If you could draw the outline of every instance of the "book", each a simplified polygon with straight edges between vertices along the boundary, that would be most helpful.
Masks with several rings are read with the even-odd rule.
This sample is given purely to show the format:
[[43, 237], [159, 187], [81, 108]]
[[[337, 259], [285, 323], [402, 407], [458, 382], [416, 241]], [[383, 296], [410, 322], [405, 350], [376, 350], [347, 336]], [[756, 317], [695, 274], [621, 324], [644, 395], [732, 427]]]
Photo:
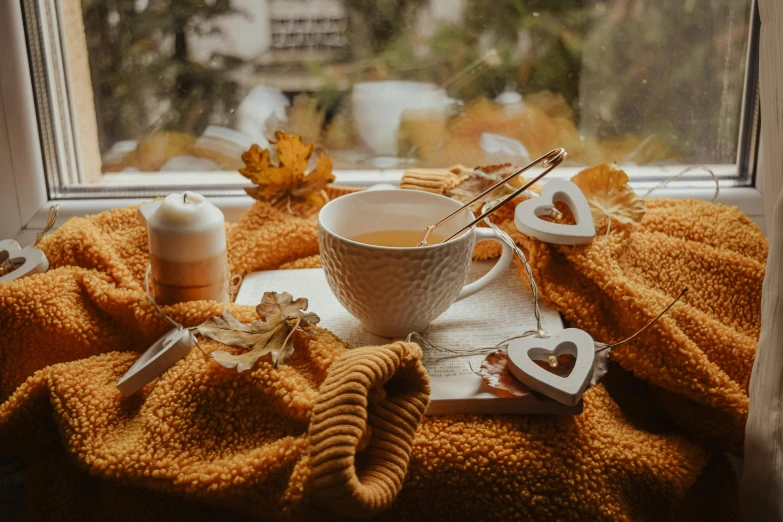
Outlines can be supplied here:
[[[493, 346], [504, 340], [535, 328], [534, 304], [532, 298], [511, 269], [485, 289], [453, 305], [420, 334], [431, 344], [453, 351], [461, 351]], [[430, 377], [431, 393], [427, 415], [459, 413], [506, 414], [512, 413], [569, 415], [582, 412], [582, 406], [570, 407], [549, 399], [530, 394], [519, 397], [488, 387], [476, 372], [487, 354], [457, 356], [447, 351], [424, 347], [422, 361]], [[397, 340], [376, 335], [364, 330], [357, 319], [344, 309], [331, 292], [322, 269], [275, 270], [251, 273], [246, 276], [235, 300], [236, 304], [257, 305], [265, 292], [287, 292], [295, 298], [304, 297], [309, 301], [308, 310], [315, 312], [321, 319], [319, 326], [326, 328], [353, 347], [384, 345]], [[563, 323], [558, 313], [541, 305], [542, 328], [550, 334], [563, 329]], [[493, 262], [473, 262], [468, 281], [475, 280], [491, 268]]]

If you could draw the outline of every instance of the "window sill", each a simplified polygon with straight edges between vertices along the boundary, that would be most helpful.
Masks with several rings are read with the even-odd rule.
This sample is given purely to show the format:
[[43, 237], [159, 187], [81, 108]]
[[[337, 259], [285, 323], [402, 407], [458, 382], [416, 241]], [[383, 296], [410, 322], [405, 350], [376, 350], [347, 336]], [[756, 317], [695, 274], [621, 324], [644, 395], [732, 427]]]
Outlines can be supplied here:
[[[99, 213], [108, 210], [147, 201], [152, 198], [148, 197], [68, 199], [50, 201], [38, 210], [33, 219], [22, 229], [17, 237], [22, 244], [29, 238], [34, 238], [35, 233], [43, 228], [49, 208], [55, 204], [60, 204], [58, 223], [62, 224], [69, 218]], [[761, 193], [754, 187], [722, 186], [717, 201], [726, 205], [737, 207], [765, 230], [763, 199]], [[714, 197], [714, 181], [690, 182], [688, 187], [664, 188], [656, 190], [651, 197], [662, 198], [688, 198], [710, 200]], [[252, 204], [254, 199], [244, 195], [210, 197], [211, 201], [223, 211], [227, 221], [236, 222]], [[342, 185], [361, 186], [368, 186], [375, 183], [398, 183], [401, 174], [391, 171], [379, 171], [370, 176], [366, 171], [359, 175], [348, 173], [338, 176], [337, 182]], [[639, 183], [631, 182], [637, 193], [643, 194], [656, 183], [649, 182]]]

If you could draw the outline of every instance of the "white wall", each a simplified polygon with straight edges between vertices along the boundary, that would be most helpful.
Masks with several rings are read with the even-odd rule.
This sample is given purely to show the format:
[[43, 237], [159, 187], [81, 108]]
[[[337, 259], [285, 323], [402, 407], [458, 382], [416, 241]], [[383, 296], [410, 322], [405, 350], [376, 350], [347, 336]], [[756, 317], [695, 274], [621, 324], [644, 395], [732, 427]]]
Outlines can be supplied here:
[[0, 240], [13, 237], [23, 226], [18, 206], [17, 189], [13, 173], [13, 166], [6, 122], [6, 118], [2, 96], [0, 96]]

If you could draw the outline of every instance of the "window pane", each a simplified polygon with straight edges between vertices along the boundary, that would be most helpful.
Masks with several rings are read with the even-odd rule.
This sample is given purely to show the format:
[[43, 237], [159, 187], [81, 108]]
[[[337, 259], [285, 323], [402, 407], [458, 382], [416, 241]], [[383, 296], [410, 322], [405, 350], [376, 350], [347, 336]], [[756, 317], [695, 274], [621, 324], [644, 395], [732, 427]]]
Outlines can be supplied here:
[[[103, 173], [237, 171], [242, 151], [254, 142], [266, 147], [277, 129], [300, 135], [331, 156], [337, 169], [432, 167], [510, 162], [521, 164], [553, 148], [566, 147], [573, 165], [608, 162], [626, 165], [735, 164], [737, 153], [752, 0], [693, 0], [671, 1], [615, 0], [271, 0], [65, 0], [80, 3], [90, 80], [72, 77], [74, 93], [92, 95], [95, 111], [80, 111], [76, 119], [94, 119]], [[66, 42], [72, 55], [80, 45], [72, 27], [65, 27]], [[100, 175], [82, 177], [106, 183]]]

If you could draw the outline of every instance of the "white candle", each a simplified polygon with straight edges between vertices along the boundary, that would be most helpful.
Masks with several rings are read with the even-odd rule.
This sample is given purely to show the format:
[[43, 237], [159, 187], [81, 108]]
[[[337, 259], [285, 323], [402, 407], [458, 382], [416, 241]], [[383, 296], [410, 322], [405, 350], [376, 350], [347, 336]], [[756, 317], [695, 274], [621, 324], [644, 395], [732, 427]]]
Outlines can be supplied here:
[[147, 220], [152, 277], [157, 300], [164, 305], [190, 300], [207, 299], [228, 302], [227, 283], [228, 273], [226, 251], [225, 220], [221, 211], [199, 194], [191, 192], [168, 195]]

